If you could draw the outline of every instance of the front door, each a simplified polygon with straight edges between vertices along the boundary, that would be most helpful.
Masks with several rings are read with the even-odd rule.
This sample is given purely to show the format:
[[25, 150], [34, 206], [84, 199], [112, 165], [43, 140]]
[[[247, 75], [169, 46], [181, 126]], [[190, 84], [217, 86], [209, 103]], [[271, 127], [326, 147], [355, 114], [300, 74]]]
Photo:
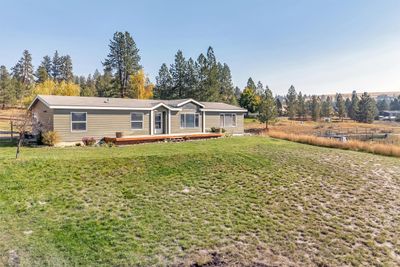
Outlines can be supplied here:
[[164, 134], [164, 117], [163, 112], [155, 112], [155, 123], [154, 127], [155, 131], [155, 134]]

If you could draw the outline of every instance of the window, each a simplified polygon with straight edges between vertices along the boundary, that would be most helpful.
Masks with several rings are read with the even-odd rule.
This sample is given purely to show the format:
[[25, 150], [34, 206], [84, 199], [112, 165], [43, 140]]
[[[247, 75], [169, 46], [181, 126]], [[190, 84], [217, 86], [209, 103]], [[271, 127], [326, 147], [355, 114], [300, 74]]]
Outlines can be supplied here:
[[131, 129], [138, 130], [142, 130], [143, 128], [143, 113], [131, 113]]
[[189, 113], [184, 113], [186, 114], [181, 114], [180, 121], [180, 127], [183, 128], [198, 128], [199, 126], [199, 114]]
[[220, 127], [236, 127], [236, 114], [220, 114]]
[[87, 129], [87, 113], [85, 112], [71, 112], [71, 131], [86, 131]]

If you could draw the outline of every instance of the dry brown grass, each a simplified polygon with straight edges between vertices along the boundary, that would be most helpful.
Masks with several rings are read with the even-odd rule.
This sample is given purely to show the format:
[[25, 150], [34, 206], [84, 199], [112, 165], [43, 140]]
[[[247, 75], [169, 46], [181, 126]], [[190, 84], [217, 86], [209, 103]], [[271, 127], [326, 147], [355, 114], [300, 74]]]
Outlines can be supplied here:
[[338, 140], [302, 134], [296, 134], [283, 132], [281, 131], [272, 130], [267, 133], [270, 137], [292, 141], [307, 144], [325, 147], [345, 149], [348, 150], [361, 151], [380, 155], [400, 157], [400, 146], [384, 144], [379, 144], [360, 141], [352, 140], [346, 142], [342, 142]]

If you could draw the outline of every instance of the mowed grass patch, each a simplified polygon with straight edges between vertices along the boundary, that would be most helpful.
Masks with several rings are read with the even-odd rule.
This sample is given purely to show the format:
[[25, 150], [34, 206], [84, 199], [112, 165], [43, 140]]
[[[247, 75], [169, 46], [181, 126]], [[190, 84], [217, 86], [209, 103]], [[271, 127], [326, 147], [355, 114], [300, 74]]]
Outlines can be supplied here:
[[217, 261], [226, 265], [263, 263], [267, 264], [392, 265], [399, 263], [399, 163], [397, 159], [354, 152], [315, 147], [262, 137], [243, 137], [173, 144], [151, 144], [110, 148], [23, 148], [20, 160], [14, 160], [14, 148], [0, 148], [0, 250], [2, 262], [6, 264], [11, 260], [26, 266], [61, 265], [136, 265], [140, 266], [203, 263]]

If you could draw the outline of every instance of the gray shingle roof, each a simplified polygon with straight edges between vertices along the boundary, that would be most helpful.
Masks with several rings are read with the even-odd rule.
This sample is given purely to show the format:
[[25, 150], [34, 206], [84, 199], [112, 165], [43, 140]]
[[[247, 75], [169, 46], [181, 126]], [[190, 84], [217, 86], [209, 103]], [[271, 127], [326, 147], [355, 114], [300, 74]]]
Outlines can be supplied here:
[[[168, 106], [172, 108], [176, 108], [181, 103], [192, 99], [161, 100], [153, 99], [146, 100], [138, 99], [96, 97], [65, 96], [47, 95], [38, 95], [36, 99], [39, 99], [52, 108], [63, 107], [67, 106], [80, 108], [85, 107], [97, 108], [101, 109], [106, 107], [108, 109], [117, 108], [136, 108], [150, 109], [161, 103]], [[230, 110], [241, 111], [246, 112], [247, 110], [241, 108], [236, 106], [218, 102], [197, 102], [204, 106], [204, 109], [211, 110]]]

